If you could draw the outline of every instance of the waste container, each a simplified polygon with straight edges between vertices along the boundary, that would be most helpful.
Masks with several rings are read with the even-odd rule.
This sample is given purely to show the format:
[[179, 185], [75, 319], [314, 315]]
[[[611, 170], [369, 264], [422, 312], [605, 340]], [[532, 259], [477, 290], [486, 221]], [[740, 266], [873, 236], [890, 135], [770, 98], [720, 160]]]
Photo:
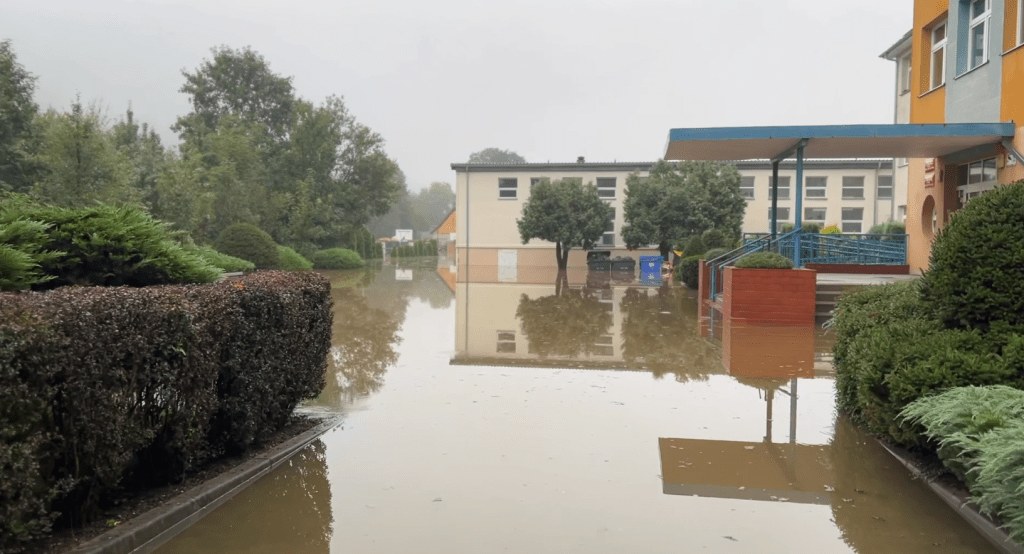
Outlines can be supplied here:
[[660, 273], [662, 264], [663, 264], [665, 258], [659, 255], [657, 256], [640, 256], [641, 273], [649, 273], [656, 272]]
[[636, 262], [633, 258], [621, 256], [611, 260], [611, 268], [613, 272], [624, 272], [633, 273], [635, 272]]

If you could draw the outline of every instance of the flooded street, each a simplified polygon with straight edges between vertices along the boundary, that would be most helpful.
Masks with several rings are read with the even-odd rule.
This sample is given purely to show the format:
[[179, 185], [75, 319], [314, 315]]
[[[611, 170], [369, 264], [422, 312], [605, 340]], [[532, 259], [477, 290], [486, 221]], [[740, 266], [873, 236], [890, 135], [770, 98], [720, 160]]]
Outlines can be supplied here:
[[721, 325], [710, 330], [718, 339], [701, 338], [694, 291], [619, 283], [525, 284], [529, 271], [519, 267], [518, 282], [457, 282], [449, 269], [429, 261], [356, 272], [332, 272], [335, 320], [327, 389], [308, 408], [345, 414], [341, 425], [159, 549], [159, 553], [580, 552], [857, 552], [861, 553], [994, 552], [989, 544], [878, 445], [835, 414], [829, 336], [812, 329], [761, 330]]

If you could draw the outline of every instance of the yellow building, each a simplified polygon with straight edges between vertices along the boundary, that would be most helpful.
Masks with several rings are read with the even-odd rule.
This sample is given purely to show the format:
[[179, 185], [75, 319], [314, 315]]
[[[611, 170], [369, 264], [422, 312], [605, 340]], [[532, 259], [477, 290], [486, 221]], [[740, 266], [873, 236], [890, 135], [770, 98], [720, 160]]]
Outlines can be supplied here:
[[1024, 167], [1017, 153], [1024, 149], [1024, 137], [1020, 132], [1024, 114], [1024, 0], [915, 0], [909, 75], [910, 123], [1013, 122], [1016, 132], [1013, 139], [975, 148], [938, 158], [911, 159], [909, 170], [907, 208], [908, 262], [915, 269], [927, 268], [931, 242], [937, 231], [943, 227], [953, 213], [972, 198], [996, 186], [1024, 179]]

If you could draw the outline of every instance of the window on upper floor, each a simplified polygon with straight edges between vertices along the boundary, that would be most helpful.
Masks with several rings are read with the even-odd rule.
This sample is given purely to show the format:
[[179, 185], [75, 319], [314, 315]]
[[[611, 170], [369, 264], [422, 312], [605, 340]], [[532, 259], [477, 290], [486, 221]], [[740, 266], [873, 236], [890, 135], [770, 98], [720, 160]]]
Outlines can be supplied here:
[[615, 242], [615, 219], [616, 211], [614, 207], [611, 210], [611, 215], [606, 227], [604, 234], [602, 236], [600, 244], [603, 246], [614, 246]]
[[863, 216], [864, 208], [847, 208], [843, 207], [841, 211], [842, 220], [841, 225], [841, 229], [843, 233], [861, 233], [862, 231]]
[[517, 197], [518, 178], [498, 178], [498, 190], [500, 199], [516, 199]]
[[991, 12], [991, 0], [961, 0], [961, 9], [965, 10], [969, 26], [967, 48], [968, 70], [976, 68], [988, 61]]
[[946, 32], [947, 30], [947, 22], [943, 20], [930, 29], [931, 43], [930, 71], [929, 72], [931, 89], [937, 88], [945, 83], [945, 73], [944, 69], [947, 40]]
[[900, 95], [910, 92], [911, 82], [911, 75], [912, 77], [911, 68], [912, 68], [911, 55], [908, 54], [899, 60], [899, 75]]
[[[778, 179], [778, 199], [790, 199], [790, 176], [780, 176]], [[769, 199], [771, 196], [771, 179], [769, 176]]]
[[822, 177], [806, 177], [805, 199], [822, 199], [826, 198], [827, 184], [827, 177]]
[[842, 199], [864, 199], [864, 176], [844, 176], [842, 180]]
[[597, 192], [599, 197], [609, 199], [614, 199], [616, 196], [616, 178], [611, 177], [609, 178], [596, 178], [596, 184]]
[[533, 177], [531, 178], [530, 179], [530, 186], [532, 192], [533, 187], [546, 178], [538, 177]]
[[826, 215], [826, 208], [813, 208], [809, 207], [804, 209], [804, 215], [803, 219], [806, 221], [820, 222], [824, 222]]
[[740, 190], [742, 197], [749, 200], [755, 198], [755, 190], [754, 186], [755, 178], [751, 176], [741, 176]]
[[877, 190], [876, 199], [891, 199], [893, 195], [893, 176], [881, 175], [877, 179]]
[[[780, 230], [783, 224], [790, 220], [790, 207], [777, 207], [777, 214], [776, 219], [777, 223], [777, 227], [776, 231]], [[769, 226], [770, 228], [771, 217], [772, 215], [771, 208], [768, 208], [768, 216]]]

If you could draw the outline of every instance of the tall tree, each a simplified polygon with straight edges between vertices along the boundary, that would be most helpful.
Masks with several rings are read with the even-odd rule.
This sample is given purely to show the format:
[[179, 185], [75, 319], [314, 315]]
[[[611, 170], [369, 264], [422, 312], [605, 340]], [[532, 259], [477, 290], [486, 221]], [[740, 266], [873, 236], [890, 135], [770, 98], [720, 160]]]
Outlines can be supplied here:
[[112, 138], [116, 149], [128, 158], [131, 168], [130, 185], [135, 189], [145, 206], [151, 210], [156, 202], [156, 181], [164, 163], [165, 151], [158, 134], [145, 123], [139, 124], [135, 122], [133, 110], [129, 106], [124, 119], [114, 125], [112, 129]]
[[9, 40], [2, 40], [0, 44], [0, 191], [9, 190], [26, 193], [38, 175], [39, 167], [28, 153], [26, 144], [32, 137], [35, 131], [33, 124], [38, 108], [33, 99], [36, 78], [18, 63]]
[[434, 182], [415, 196], [414, 201], [415, 210], [422, 218], [431, 231], [439, 225], [450, 212], [454, 209], [456, 196], [450, 184], [445, 182]]
[[746, 203], [739, 190], [741, 178], [735, 166], [708, 162], [681, 162], [678, 170], [662, 160], [651, 170], [649, 178], [643, 179], [635, 174], [627, 178], [622, 237], [629, 250], [656, 243], [662, 255], [667, 257], [674, 241], [712, 229], [720, 229], [732, 236], [738, 236], [743, 219]]
[[598, 196], [595, 186], [591, 183], [584, 186], [580, 180], [568, 179], [553, 182], [543, 179], [532, 187], [530, 198], [523, 207], [522, 219], [516, 220], [523, 245], [535, 238], [554, 242], [556, 247], [556, 259], [559, 270], [566, 270], [570, 248], [579, 247], [588, 250], [594, 246], [604, 233], [612, 214], [612, 208]]
[[526, 159], [515, 152], [510, 150], [505, 150], [491, 147], [471, 154], [467, 163], [494, 164], [523, 164], [527, 163]]

